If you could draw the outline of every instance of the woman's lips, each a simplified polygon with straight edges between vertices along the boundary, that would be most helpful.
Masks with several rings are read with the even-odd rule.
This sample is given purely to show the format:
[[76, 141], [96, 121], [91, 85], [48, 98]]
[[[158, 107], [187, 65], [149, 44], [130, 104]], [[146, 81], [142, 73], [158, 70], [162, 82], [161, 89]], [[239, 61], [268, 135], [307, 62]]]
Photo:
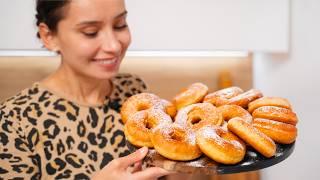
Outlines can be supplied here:
[[117, 58], [112, 58], [114, 59], [95, 59], [94, 61], [101, 64], [112, 64], [117, 62]]
[[110, 59], [94, 59], [94, 61], [92, 61], [105, 69], [112, 70], [117, 67], [118, 63], [118, 58], [114, 58]]

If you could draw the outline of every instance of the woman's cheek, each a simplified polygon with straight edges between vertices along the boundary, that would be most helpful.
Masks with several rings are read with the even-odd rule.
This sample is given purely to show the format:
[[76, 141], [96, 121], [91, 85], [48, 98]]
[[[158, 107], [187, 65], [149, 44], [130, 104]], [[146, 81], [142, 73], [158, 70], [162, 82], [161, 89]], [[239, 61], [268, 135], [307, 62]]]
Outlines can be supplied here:
[[97, 51], [97, 43], [88, 43], [82, 42], [81, 44], [81, 42], [77, 45], [75, 45], [79, 48], [77, 50], [79, 54], [81, 54], [83, 56], [94, 56], [94, 55]]
[[131, 43], [131, 35], [129, 30], [128, 29], [128, 33], [125, 34], [124, 37], [123, 36], [126, 46], [125, 48], [129, 48], [128, 47]]

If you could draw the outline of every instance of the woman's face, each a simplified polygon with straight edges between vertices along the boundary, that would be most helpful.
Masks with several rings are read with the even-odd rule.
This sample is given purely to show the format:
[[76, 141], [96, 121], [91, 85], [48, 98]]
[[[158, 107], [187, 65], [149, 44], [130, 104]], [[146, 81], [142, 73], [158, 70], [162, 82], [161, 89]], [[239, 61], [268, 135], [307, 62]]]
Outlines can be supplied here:
[[98, 79], [108, 79], [115, 75], [118, 71], [120, 64], [131, 41], [130, 32], [126, 20], [126, 12], [124, 0], [77, 0], [69, 2], [71, 3], [66, 7], [65, 18], [58, 23], [57, 32], [54, 36], [63, 60], [63, 65], [71, 69], [80, 75], [87, 77]]

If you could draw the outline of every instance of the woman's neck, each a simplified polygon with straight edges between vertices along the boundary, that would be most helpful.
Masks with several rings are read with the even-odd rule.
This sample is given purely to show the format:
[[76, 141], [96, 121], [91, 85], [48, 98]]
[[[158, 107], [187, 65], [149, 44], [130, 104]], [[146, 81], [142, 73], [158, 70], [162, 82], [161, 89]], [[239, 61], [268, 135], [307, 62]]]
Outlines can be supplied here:
[[40, 83], [55, 93], [56, 93], [69, 100], [77, 102], [84, 105], [95, 106], [103, 104], [106, 96], [109, 96], [112, 90], [112, 84], [110, 80], [100, 80], [94, 79], [80, 75], [75, 72], [69, 68], [61, 65], [56, 72], [55, 72], [42, 81]]

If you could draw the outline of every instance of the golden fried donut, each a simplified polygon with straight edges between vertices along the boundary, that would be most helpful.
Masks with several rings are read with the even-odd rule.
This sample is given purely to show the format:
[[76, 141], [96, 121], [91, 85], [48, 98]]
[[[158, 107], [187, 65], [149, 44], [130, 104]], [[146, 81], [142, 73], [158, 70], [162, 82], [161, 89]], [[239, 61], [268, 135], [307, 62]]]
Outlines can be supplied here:
[[177, 109], [181, 109], [181, 108], [191, 104], [197, 103], [202, 101], [204, 97], [208, 92], [208, 87], [205, 85], [201, 83], [196, 83], [192, 84], [185, 90], [180, 93], [174, 97], [172, 102], [176, 107]]
[[159, 109], [152, 108], [150, 109], [137, 112], [131, 116], [130, 116], [128, 120], [124, 126], [124, 133], [129, 142], [134, 145], [140, 147], [145, 146], [149, 147], [153, 147], [153, 144], [151, 143], [150, 136], [151, 130], [160, 124], [165, 123], [172, 123], [170, 116], [166, 114], [166, 113]]
[[248, 111], [251, 113], [256, 109], [263, 106], [274, 106], [281, 107], [289, 109], [291, 109], [291, 106], [288, 100], [284, 98], [278, 97], [262, 97], [258, 99], [249, 103], [248, 107]]
[[290, 124], [295, 125], [297, 124], [298, 120], [296, 115], [292, 110], [280, 107], [272, 106], [262, 106], [264, 107], [260, 107], [255, 110], [254, 110], [252, 114], [253, 118], [261, 118], [273, 120], [282, 122]]
[[121, 117], [123, 122], [126, 123], [126, 122], [130, 116], [136, 113], [136, 112], [148, 109], [154, 106], [160, 102], [160, 98], [157, 96], [151, 93], [139, 93], [141, 94], [137, 94], [130, 97], [124, 102], [121, 108]]
[[223, 120], [222, 118], [222, 114], [218, 112], [216, 107], [209, 103], [198, 103], [190, 105], [189, 105], [179, 110], [175, 118], [175, 123], [179, 124], [183, 126], [188, 126], [194, 129], [195, 130], [199, 129], [200, 127], [206, 124], [218, 125], [218, 126], [222, 124]]
[[253, 127], [253, 125], [248, 123], [241, 118], [237, 117], [228, 121], [228, 126], [227, 124], [228, 130], [229, 130], [239, 137], [244, 141], [250, 145], [256, 150], [264, 156], [269, 158], [270, 157], [274, 156], [276, 151], [276, 146], [273, 140], [266, 135], [261, 132]]
[[268, 136], [276, 142], [283, 144], [289, 144], [295, 141], [295, 140], [297, 136], [297, 128], [293, 125], [281, 122], [271, 120], [267, 119], [257, 118], [253, 120], [253, 125], [254, 127]]
[[245, 92], [229, 99], [227, 103], [227, 104], [231, 104], [240, 106], [244, 108], [247, 108], [249, 103], [263, 96], [262, 92], [256, 89], [252, 89], [250, 90]]
[[171, 118], [174, 118], [177, 112], [176, 107], [173, 105], [174, 104], [164, 99], [161, 99], [161, 103], [164, 107], [165, 108], [165, 112], [169, 115], [170, 115]]
[[239, 162], [243, 159], [246, 152], [246, 147], [244, 143], [236, 136], [230, 132], [229, 132], [218, 126], [205, 126], [201, 128], [196, 132], [196, 141], [198, 145], [202, 152], [215, 161], [220, 163], [227, 164], [235, 164]]
[[170, 125], [165, 123], [156, 127], [150, 137], [156, 151], [163, 156], [172, 160], [186, 161], [195, 159], [201, 156], [202, 152], [197, 145], [196, 142], [195, 132], [188, 128], [179, 125], [174, 123]]
[[168, 101], [163, 99], [161, 99], [157, 96], [151, 93], [141, 93], [132, 96], [125, 101], [122, 106], [121, 111], [121, 116], [123, 123], [127, 123], [126, 122], [129, 117], [137, 112], [142, 110], [146, 110], [152, 108], [157, 108], [161, 109], [171, 116], [172, 117], [174, 117], [176, 113], [176, 109], [174, 105]]
[[246, 110], [241, 107], [242, 106], [234, 105], [223, 105], [217, 108], [220, 113], [221, 113], [224, 120], [227, 121], [235, 117], [240, 117], [246, 121], [246, 122], [251, 123], [252, 121], [252, 117], [250, 113]]
[[205, 96], [203, 102], [207, 102], [212, 104], [216, 106], [220, 106], [226, 104], [227, 104], [229, 99], [234, 97], [244, 92], [243, 91], [241, 88], [237, 87], [230, 87], [228, 88], [222, 89], [215, 92], [209, 94]]

